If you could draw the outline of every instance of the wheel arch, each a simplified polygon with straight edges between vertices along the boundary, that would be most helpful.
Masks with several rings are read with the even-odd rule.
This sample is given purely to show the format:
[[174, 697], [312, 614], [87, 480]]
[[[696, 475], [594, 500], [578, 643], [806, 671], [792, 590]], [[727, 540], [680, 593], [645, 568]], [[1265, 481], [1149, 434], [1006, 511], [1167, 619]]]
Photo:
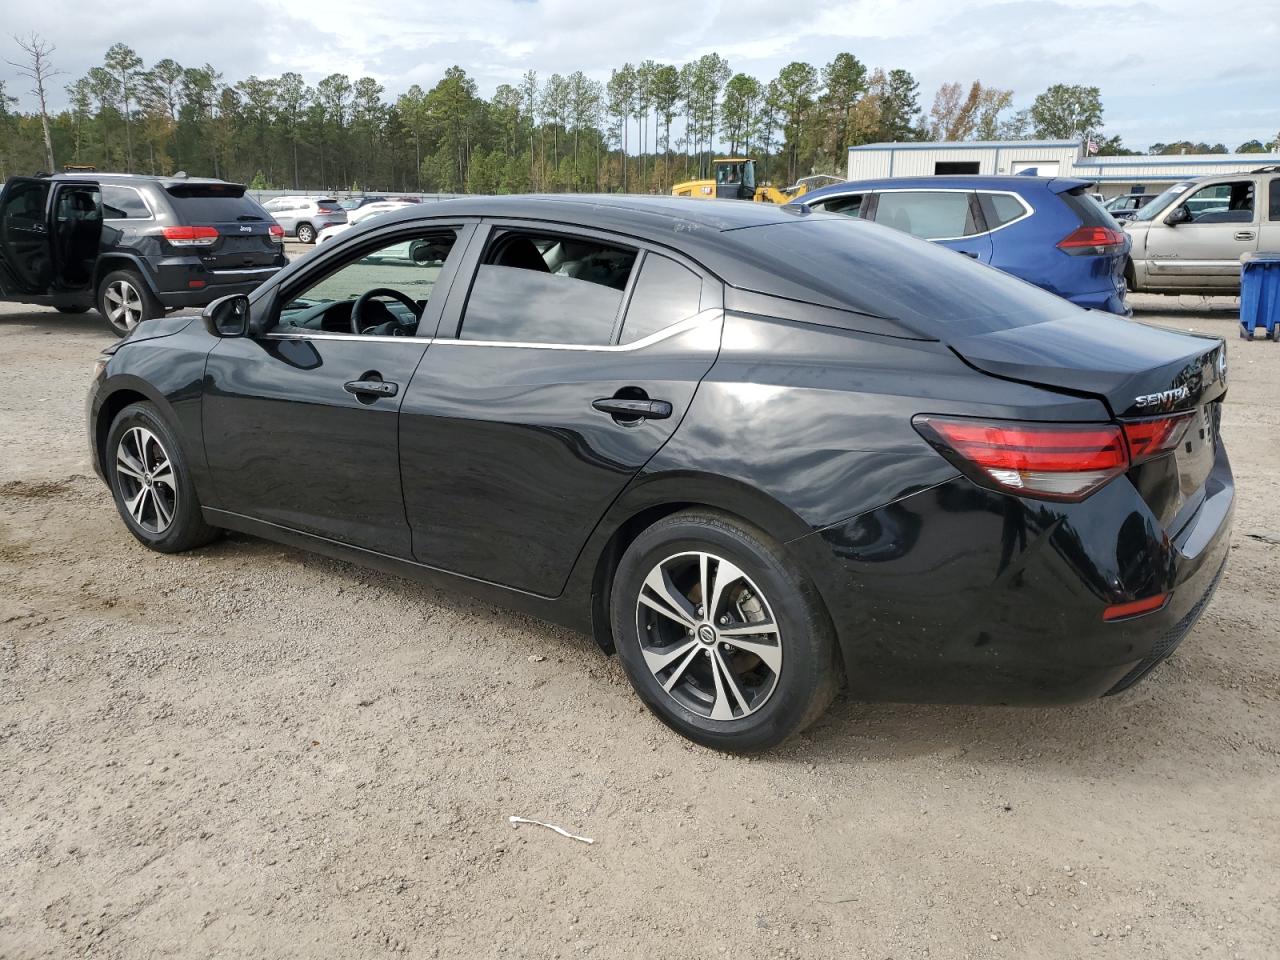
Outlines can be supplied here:
[[95, 266], [94, 281], [94, 295], [96, 303], [97, 292], [103, 280], [109, 273], [119, 270], [131, 270], [139, 274], [147, 285], [152, 294], [158, 296], [159, 291], [155, 280], [142, 258], [134, 254], [122, 252], [108, 252], [100, 256]]
[[105, 475], [109, 460], [106, 447], [111, 425], [122, 410], [134, 403], [145, 402], [154, 406], [176, 436], [180, 436], [177, 429], [177, 417], [168, 401], [143, 380], [129, 375], [120, 375], [109, 391], [104, 393], [97, 407], [93, 433], [96, 455]]
[[682, 471], [639, 478], [620, 496], [580, 557], [578, 565], [581, 592], [588, 595], [592, 636], [605, 653], [614, 653], [614, 642], [608, 609], [614, 574], [623, 554], [633, 541], [656, 522], [683, 510], [707, 510], [755, 527], [782, 545], [812, 531], [795, 513], [768, 495], [739, 481], [715, 475]]

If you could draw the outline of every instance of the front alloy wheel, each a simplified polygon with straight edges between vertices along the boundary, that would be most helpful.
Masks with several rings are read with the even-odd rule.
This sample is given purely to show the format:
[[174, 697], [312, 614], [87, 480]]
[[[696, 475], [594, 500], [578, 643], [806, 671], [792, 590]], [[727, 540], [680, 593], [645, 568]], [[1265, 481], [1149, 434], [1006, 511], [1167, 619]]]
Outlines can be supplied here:
[[127, 511], [140, 528], [152, 535], [161, 536], [171, 524], [177, 509], [179, 493], [169, 455], [156, 435], [144, 427], [136, 426], [127, 430], [120, 439], [116, 449], [115, 468], [118, 486]]
[[762, 707], [774, 691], [782, 669], [783, 653], [781, 635], [764, 593], [732, 562], [712, 553], [699, 551], [676, 554], [655, 565], [645, 579], [636, 604], [637, 632], [644, 661], [667, 695], [689, 711], [716, 722], [744, 718]]

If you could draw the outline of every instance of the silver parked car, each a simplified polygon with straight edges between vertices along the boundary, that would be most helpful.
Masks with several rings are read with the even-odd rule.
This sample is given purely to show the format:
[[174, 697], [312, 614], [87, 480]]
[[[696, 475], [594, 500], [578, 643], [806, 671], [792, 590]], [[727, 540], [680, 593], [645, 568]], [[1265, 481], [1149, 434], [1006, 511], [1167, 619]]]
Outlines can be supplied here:
[[347, 222], [347, 212], [336, 199], [329, 197], [282, 196], [268, 201], [262, 205], [283, 229], [288, 236], [293, 236], [303, 243], [313, 243], [320, 231], [326, 227]]
[[1131, 290], [1168, 294], [1233, 295], [1240, 293], [1241, 255], [1262, 250], [1280, 250], [1280, 165], [1265, 166], [1246, 174], [1228, 174], [1175, 184], [1122, 224], [1133, 239], [1126, 279]]

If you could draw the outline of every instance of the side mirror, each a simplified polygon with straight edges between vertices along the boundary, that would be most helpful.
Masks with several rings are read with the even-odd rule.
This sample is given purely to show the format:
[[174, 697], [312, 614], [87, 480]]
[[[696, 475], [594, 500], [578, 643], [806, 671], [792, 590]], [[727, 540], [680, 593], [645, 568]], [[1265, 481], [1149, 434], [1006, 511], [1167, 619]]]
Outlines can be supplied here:
[[243, 337], [248, 334], [250, 310], [248, 296], [241, 294], [223, 296], [206, 306], [202, 314], [202, 318], [208, 330], [212, 335], [224, 338]]
[[1164, 218], [1164, 223], [1171, 227], [1192, 222], [1193, 218], [1191, 212], [1185, 205], [1181, 205]]

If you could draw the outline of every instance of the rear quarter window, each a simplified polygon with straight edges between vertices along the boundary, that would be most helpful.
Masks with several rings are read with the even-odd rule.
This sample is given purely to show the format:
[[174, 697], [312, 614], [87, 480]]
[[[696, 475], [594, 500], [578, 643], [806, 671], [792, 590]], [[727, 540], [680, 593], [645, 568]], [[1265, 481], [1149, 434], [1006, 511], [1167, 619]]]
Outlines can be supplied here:
[[1006, 193], [983, 193], [979, 192], [979, 199], [986, 221], [988, 230], [993, 230], [999, 227], [1004, 226], [1026, 215], [1028, 211], [1017, 197]]
[[269, 219], [269, 214], [254, 200], [246, 195], [243, 186], [215, 184], [171, 187], [167, 191], [169, 201], [180, 222], [187, 224], [202, 224]]
[[1117, 224], [1111, 216], [1087, 191], [1088, 187], [1079, 187], [1058, 195], [1062, 201], [1080, 218], [1082, 225], [1087, 226], [1107, 227], [1113, 229], [1117, 229]]
[[645, 258], [628, 307], [621, 334], [620, 343], [629, 343], [646, 337], [699, 312], [702, 287], [701, 278], [683, 266], [659, 254], [649, 253]]

